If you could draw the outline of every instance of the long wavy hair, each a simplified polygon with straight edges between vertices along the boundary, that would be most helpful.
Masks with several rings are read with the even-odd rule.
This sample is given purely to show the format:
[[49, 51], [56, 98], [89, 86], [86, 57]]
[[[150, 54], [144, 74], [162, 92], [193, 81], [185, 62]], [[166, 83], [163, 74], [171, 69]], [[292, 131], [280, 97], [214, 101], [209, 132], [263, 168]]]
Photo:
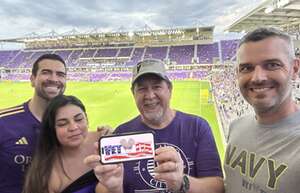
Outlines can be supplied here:
[[[58, 110], [63, 107], [70, 104], [77, 106], [86, 114], [86, 110], [84, 106], [81, 101], [77, 98], [73, 96], [59, 95], [52, 99], [49, 104], [42, 118], [40, 134], [38, 140], [37, 146], [35, 150], [31, 164], [27, 172], [23, 190], [23, 193], [49, 193], [49, 187], [48, 187], [50, 176], [52, 171], [55, 158], [57, 155], [59, 158], [59, 153], [61, 145], [56, 136], [55, 121], [56, 115]], [[63, 169], [62, 161], [60, 163]]]

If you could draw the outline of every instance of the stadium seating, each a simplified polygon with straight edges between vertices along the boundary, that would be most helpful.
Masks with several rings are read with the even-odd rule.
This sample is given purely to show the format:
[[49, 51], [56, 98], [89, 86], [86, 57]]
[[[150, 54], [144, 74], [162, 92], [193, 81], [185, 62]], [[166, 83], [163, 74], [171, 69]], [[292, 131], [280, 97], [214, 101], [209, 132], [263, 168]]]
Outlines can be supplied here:
[[143, 47], [141, 48], [135, 48], [132, 55], [130, 60], [126, 63], [126, 66], [131, 66], [135, 65], [138, 61], [142, 60], [142, 59], [144, 52], [145, 48]]
[[99, 57], [115, 57], [118, 51], [118, 49], [111, 49], [107, 48], [105, 49], [98, 49], [94, 57], [96, 58]]
[[[130, 80], [131, 76], [131, 67], [135, 65], [140, 60], [148, 58], [154, 58], [167, 61], [169, 65], [183, 67], [178, 69], [167, 71], [171, 80], [185, 80], [189, 79], [204, 80], [210, 80], [212, 85], [212, 90], [218, 110], [225, 135], [227, 135], [228, 124], [234, 119], [246, 113], [252, 113], [252, 108], [244, 100], [240, 94], [235, 83], [235, 75], [232, 67], [222, 69], [222, 65], [217, 68], [217, 72], [211, 69], [219, 62], [221, 63], [235, 60], [235, 55], [239, 40], [222, 40], [222, 41], [209, 44], [189, 45], [175, 45], [151, 47], [147, 46], [143, 47], [118, 47], [84, 48], [80, 47], [76, 48], [72, 48], [35, 50], [7, 50], [0, 51], [0, 67], [11, 69], [31, 69], [32, 63], [41, 55], [47, 53], [55, 53], [61, 56], [66, 62], [68, 67], [78, 67], [79, 70], [75, 70], [68, 72], [68, 80], [75, 81], [88, 81], [92, 82], [101, 81]], [[30, 77], [30, 71], [25, 72], [24, 70], [19, 71], [15, 70], [10, 73], [2, 73], [1, 80], [24, 81], [28, 81]], [[114, 67], [124, 67], [128, 70], [117, 70], [105, 71], [105, 65], [101, 65], [101, 61], [108, 62], [104, 59], [117, 59]], [[91, 64], [96, 60], [100, 60], [99, 70], [87, 70], [83, 72], [80, 67], [88, 67], [87, 65]], [[296, 82], [295, 98], [300, 102], [300, 83]], [[184, 67], [193, 65], [193, 63], [203, 64], [202, 68], [189, 69]]]
[[66, 62], [67, 62], [68, 66], [72, 66], [74, 67], [78, 66], [78, 63], [77, 62], [83, 52], [83, 50], [79, 49], [81, 50], [73, 50], [68, 59]]
[[120, 48], [120, 50], [118, 54], [118, 57], [130, 57], [132, 52], [133, 48]]
[[5, 51], [1, 51], [0, 54], [0, 62], [1, 66], [5, 67], [9, 67], [9, 65], [8, 65], [11, 60], [19, 53], [17, 52], [21, 52], [18, 50], [9, 50]]
[[217, 62], [215, 61], [221, 61], [221, 62], [234, 59], [235, 54], [238, 42], [238, 40], [225, 40], [209, 44], [193, 45], [182, 45], [158, 46], [154, 47], [149, 46], [141, 47], [109, 47], [77, 48], [63, 48], [59, 49], [55, 48], [43, 50], [35, 49], [16, 50], [0, 51], [0, 63], [1, 67], [14, 68], [30, 68], [33, 62], [41, 55], [47, 53], [55, 53], [61, 56], [66, 62], [69, 67], [83, 67], [90, 63], [94, 63], [96, 59], [99, 64], [107, 62], [107, 59], [116, 60], [116, 64], [124, 63], [122, 64], [129, 67], [134, 65], [140, 60], [148, 58], [153, 58], [168, 61], [173, 65], [189, 65], [194, 63], [203, 64], [212, 64]]
[[215, 43], [211, 44], [197, 45], [197, 56], [199, 59], [199, 63], [206, 64], [211, 64], [215, 61], [213, 61], [214, 58], [218, 59], [219, 57], [218, 47], [218, 43]]
[[170, 48], [169, 55], [168, 57], [171, 62], [175, 62], [177, 64], [190, 64], [192, 63], [192, 59], [194, 56], [194, 45], [185, 45], [183, 46], [171, 46]]
[[26, 67], [26, 63], [30, 58], [33, 53], [33, 52], [28, 51], [26, 52], [18, 52], [14, 58], [9, 62], [7, 67], [12, 68], [22, 68]]
[[168, 47], [146, 47], [145, 56], [144, 54], [144, 59], [148, 58], [152, 58], [156, 59], [165, 60], [167, 57], [167, 53]]
[[236, 80], [235, 71], [233, 67], [228, 67], [230, 68], [223, 69], [219, 71], [212, 73], [211, 81], [212, 87], [212, 91], [214, 94], [216, 100], [215, 100], [220, 115], [221, 121], [225, 136], [227, 136], [229, 123], [236, 118], [248, 113], [252, 113], [253, 111], [249, 104], [242, 97], [236, 84]]
[[235, 56], [239, 41], [240, 40], [224, 40], [220, 41], [222, 53], [222, 61], [234, 60], [235, 59], [234, 55]]

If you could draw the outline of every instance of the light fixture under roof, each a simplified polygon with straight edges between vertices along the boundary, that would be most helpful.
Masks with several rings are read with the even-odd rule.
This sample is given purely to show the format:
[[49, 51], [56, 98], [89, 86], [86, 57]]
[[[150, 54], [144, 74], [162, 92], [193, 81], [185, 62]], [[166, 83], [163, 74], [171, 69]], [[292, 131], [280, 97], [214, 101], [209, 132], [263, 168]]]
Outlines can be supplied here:
[[283, 7], [289, 3], [291, 1], [289, 0], [278, 0], [277, 3], [277, 7], [279, 8]]
[[265, 10], [264, 12], [267, 14], [271, 13], [274, 9], [274, 7], [272, 6], [268, 6]]

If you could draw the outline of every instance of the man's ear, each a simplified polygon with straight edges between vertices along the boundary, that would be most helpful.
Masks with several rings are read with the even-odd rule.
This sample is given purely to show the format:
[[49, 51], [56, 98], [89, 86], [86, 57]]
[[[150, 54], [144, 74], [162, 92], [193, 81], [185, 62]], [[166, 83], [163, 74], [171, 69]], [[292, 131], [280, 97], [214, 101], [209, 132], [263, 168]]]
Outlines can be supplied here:
[[169, 87], [171, 94], [173, 90], [173, 85], [174, 84], [170, 83]]
[[137, 83], [134, 83], [131, 87], [131, 92], [134, 96], [134, 90], [136, 85], [135, 84]]
[[35, 77], [32, 73], [30, 77], [31, 85], [33, 88], [35, 86], [34, 81]]
[[300, 66], [300, 59], [298, 58], [297, 58], [293, 60], [293, 69], [292, 80], [295, 80], [299, 78]]

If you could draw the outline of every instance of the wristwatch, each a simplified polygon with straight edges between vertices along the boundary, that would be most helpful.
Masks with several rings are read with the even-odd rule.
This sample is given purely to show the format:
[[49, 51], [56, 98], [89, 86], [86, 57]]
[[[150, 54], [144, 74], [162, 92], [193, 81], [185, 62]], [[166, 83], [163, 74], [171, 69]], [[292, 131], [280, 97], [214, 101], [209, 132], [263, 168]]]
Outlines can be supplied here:
[[190, 184], [189, 180], [188, 175], [183, 175], [182, 184], [178, 192], [177, 190], [176, 193], [186, 193], [188, 192], [190, 188]]

